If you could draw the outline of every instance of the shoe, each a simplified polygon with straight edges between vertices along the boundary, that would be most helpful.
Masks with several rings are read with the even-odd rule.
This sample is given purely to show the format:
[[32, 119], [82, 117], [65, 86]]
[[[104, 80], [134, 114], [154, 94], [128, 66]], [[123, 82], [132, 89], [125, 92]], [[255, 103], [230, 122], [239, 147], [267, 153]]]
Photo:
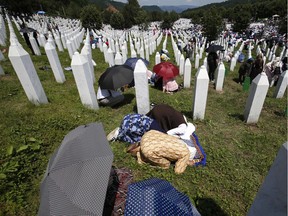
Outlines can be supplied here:
[[116, 128], [107, 135], [107, 140], [110, 141], [115, 141], [117, 138], [119, 133], [119, 129], [121, 128], [118, 127]]

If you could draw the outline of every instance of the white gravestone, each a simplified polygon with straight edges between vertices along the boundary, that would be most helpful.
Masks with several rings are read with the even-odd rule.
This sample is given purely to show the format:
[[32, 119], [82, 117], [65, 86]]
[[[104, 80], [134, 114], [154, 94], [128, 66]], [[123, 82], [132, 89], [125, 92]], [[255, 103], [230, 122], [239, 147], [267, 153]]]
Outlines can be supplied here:
[[40, 43], [42, 47], [44, 47], [47, 41], [46, 40], [45, 36], [42, 34], [40, 34], [40, 40], [38, 41], [42, 41]]
[[109, 67], [111, 67], [115, 65], [114, 59], [114, 55], [113, 50], [109, 47], [107, 51], [107, 55], [108, 59]]
[[131, 49], [131, 58], [137, 57], [137, 54], [135, 50], [133, 49]]
[[198, 119], [203, 120], [205, 115], [206, 105], [208, 93], [209, 82], [209, 78], [208, 73], [205, 66], [203, 64], [198, 70], [196, 74], [195, 85], [194, 95], [193, 106], [193, 120], [194, 120]]
[[90, 45], [85, 44], [81, 50], [81, 55], [85, 57], [88, 62], [89, 68], [89, 72], [91, 76], [91, 80], [92, 80], [94, 84], [95, 82], [95, 78], [94, 69], [92, 57], [90, 47]]
[[1, 65], [0, 66], [0, 75], [5, 75], [4, 71]]
[[155, 65], [160, 63], [161, 62], [160, 53], [158, 52], [156, 52], [155, 59]]
[[182, 87], [186, 88], [190, 88], [191, 84], [191, 78], [192, 66], [189, 58], [188, 57], [185, 61], [184, 70], [184, 86]]
[[80, 97], [82, 104], [87, 107], [91, 109], [98, 110], [99, 108], [93, 84], [93, 82], [91, 79], [91, 74], [89, 74], [89, 69], [88, 61], [81, 55], [77, 52], [76, 51], [72, 58], [71, 65], [73, 73], [77, 87]]
[[48, 101], [45, 93], [33, 63], [28, 53], [24, 50], [22, 46], [18, 46], [16, 42], [17, 41], [12, 40], [10, 45], [9, 50], [8, 56], [15, 71], [26, 94], [26, 95], [31, 102], [36, 105], [49, 103], [48, 102]]
[[288, 70], [284, 71], [286, 72], [283, 72], [279, 78], [275, 91], [273, 95], [273, 97], [277, 98], [281, 98], [283, 97], [285, 92], [287, 88], [288, 80]]
[[67, 49], [68, 49], [69, 56], [72, 60], [73, 54], [73, 46], [70, 40], [68, 38], [66, 42]]
[[115, 61], [115, 65], [122, 65], [123, 64], [123, 60], [121, 55], [120, 52], [116, 52], [115, 58], [114, 63]]
[[63, 45], [62, 47], [60, 36], [59, 38], [58, 34], [56, 34], [55, 39], [56, 44], [59, 51], [61, 52], [65, 51], [63, 49]]
[[144, 59], [145, 57], [144, 49], [143, 46], [140, 48], [140, 57]]
[[125, 46], [124, 45], [121, 47], [122, 53], [122, 57], [124, 64], [126, 62], [127, 58], [127, 50]]
[[140, 114], [146, 114], [150, 109], [149, 91], [149, 87], [147, 79], [147, 68], [145, 64], [142, 60], [138, 60], [136, 63], [134, 71], [135, 91], [136, 95], [137, 111]]
[[40, 50], [34, 37], [33, 38], [33, 34], [30, 34], [29, 39], [30, 42], [33, 50], [35, 54], [35, 55], [40, 56], [41, 54]]
[[5, 60], [5, 58], [1, 50], [0, 51], [0, 61]]
[[179, 65], [179, 71], [180, 75], [183, 75], [184, 73], [184, 69], [185, 59], [183, 54], [181, 54]]
[[199, 67], [199, 62], [200, 58], [199, 60], [199, 55], [197, 52], [195, 59], [195, 68], [198, 69]]
[[216, 70], [216, 74], [215, 89], [217, 91], [222, 91], [223, 89], [224, 80], [225, 76], [225, 67], [223, 63], [224, 62], [220, 62], [220, 63], [217, 68]]
[[46, 43], [45, 47], [45, 51], [51, 67], [55, 78], [57, 83], [64, 83], [65, 81], [65, 75], [64, 75], [62, 67], [60, 62], [58, 56], [57, 52], [54, 46], [50, 43]]
[[249, 95], [246, 104], [244, 114], [244, 118], [247, 124], [253, 123], [257, 123], [267, 94], [269, 86], [269, 82], [265, 72], [263, 72], [257, 76], [252, 82], [251, 86], [250, 87]]
[[248, 216], [287, 216], [287, 142], [281, 146], [275, 159], [256, 196], [253, 202], [247, 215]]
[[236, 61], [238, 60], [234, 57], [232, 57], [230, 65], [230, 71], [234, 71], [234, 67], [236, 66]]

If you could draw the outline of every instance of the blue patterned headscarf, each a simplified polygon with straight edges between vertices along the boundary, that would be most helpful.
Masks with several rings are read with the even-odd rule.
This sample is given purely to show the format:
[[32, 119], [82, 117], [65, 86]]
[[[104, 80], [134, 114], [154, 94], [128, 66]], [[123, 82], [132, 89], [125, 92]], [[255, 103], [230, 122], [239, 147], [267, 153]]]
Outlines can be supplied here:
[[119, 133], [117, 137], [117, 139], [131, 144], [136, 142], [140, 142], [141, 139], [145, 132], [149, 131], [151, 125], [153, 121], [153, 119], [145, 115], [139, 114], [127, 114], [123, 119], [120, 126]]

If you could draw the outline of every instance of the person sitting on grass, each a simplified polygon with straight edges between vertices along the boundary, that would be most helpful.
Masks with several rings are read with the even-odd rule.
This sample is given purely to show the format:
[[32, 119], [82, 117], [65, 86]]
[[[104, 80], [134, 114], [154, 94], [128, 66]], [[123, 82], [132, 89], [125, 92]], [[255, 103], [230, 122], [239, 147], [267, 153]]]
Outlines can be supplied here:
[[176, 78], [165, 78], [163, 77], [162, 89], [164, 93], [173, 94], [173, 92], [177, 92], [179, 88], [178, 84], [175, 79]]
[[119, 127], [116, 128], [111, 132], [107, 135], [107, 140], [110, 141], [118, 140], [132, 144], [136, 142], [139, 142], [144, 134], [146, 132], [153, 129], [164, 133], [164, 131], [158, 123], [157, 121], [145, 115], [135, 113], [131, 114], [125, 115]]
[[106, 89], [102, 89], [99, 87], [98, 86], [97, 97], [97, 98], [99, 105], [105, 106], [109, 106], [112, 107], [118, 104], [124, 100], [124, 97], [120, 91], [110, 90]]

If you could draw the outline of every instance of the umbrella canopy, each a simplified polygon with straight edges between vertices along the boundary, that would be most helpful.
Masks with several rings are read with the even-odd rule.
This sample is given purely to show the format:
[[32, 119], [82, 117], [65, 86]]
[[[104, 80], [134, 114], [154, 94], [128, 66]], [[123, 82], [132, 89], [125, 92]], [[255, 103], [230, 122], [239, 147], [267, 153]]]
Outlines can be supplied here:
[[139, 182], [133, 183], [128, 186], [128, 191], [126, 203], [125, 208], [125, 216], [136, 215], [153, 215], [155, 216], [162, 215], [201, 216], [197, 210], [191, 203], [188, 197], [178, 191], [167, 181], [156, 178], [152, 178]]
[[25, 33], [36, 32], [36, 30], [32, 28], [28, 27], [23, 27], [25, 28], [21, 28], [20, 31], [20, 32]]
[[116, 66], [109, 67], [100, 77], [98, 82], [101, 89], [106, 89], [115, 90], [124, 86], [125, 85], [129, 84], [133, 81], [134, 77], [134, 72], [132, 68], [126, 65], [114, 65]]
[[46, 13], [47, 12], [40, 10], [42, 11], [38, 11], [37, 14], [41, 14], [42, 15]]
[[130, 67], [134, 70], [135, 68], [135, 66], [138, 60], [142, 60], [147, 67], [149, 65], [149, 61], [147, 61], [147, 60], [140, 57], [132, 57], [134, 58], [129, 58], [125, 61], [124, 65], [128, 65]]
[[40, 187], [40, 205], [38, 215], [102, 215], [103, 208], [107, 189], [110, 172], [112, 167], [113, 155], [105, 134], [102, 123], [89, 123], [91, 124], [79, 126], [66, 135], [59, 148], [53, 154], [49, 161], [47, 169]]
[[167, 79], [172, 78], [178, 75], [179, 75], [179, 68], [175, 65], [169, 62], [161, 62], [153, 67], [153, 71], [158, 75], [162, 77]]
[[225, 50], [223, 46], [219, 45], [213, 45], [215, 44], [211, 45], [207, 48], [206, 47], [205, 52], [209, 52], [207, 53], [211, 52], [224, 51]]

